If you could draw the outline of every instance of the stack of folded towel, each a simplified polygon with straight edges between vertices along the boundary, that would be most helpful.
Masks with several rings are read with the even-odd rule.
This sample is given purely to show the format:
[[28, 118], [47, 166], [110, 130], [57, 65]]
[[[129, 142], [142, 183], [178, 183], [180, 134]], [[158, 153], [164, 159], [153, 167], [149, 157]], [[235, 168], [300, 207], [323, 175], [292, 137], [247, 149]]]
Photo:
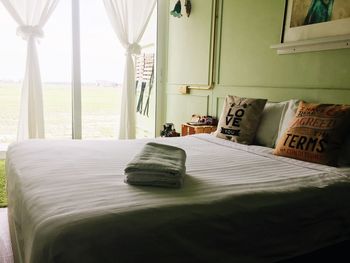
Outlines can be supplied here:
[[130, 184], [135, 185], [160, 186], [163, 187], [171, 187], [178, 188], [182, 186], [184, 177], [186, 172], [185, 161], [186, 163], [186, 154], [184, 150], [178, 147], [150, 142], [146, 144], [140, 153], [134, 157], [134, 159], [129, 163], [125, 169], [125, 173], [126, 177], [125, 181]]

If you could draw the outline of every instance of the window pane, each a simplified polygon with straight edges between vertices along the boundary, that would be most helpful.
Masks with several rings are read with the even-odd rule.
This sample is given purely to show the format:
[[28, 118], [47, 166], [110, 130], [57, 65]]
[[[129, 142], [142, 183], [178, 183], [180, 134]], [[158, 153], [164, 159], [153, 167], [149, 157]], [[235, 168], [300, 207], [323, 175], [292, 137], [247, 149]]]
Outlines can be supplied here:
[[[70, 0], [61, 0], [44, 29], [45, 38], [37, 40], [38, 53], [41, 73], [43, 84], [43, 97], [44, 109], [45, 131], [47, 138], [71, 138], [71, 109], [70, 68], [71, 60], [70, 56], [71, 38]], [[26, 42], [16, 35], [16, 31], [17, 25], [2, 5], [0, 5], [0, 30], [2, 37], [0, 45], [0, 103], [1, 107], [0, 114], [0, 143], [9, 143], [15, 141], [17, 135], [17, 131], [20, 103], [20, 98], [22, 82], [24, 75], [24, 68], [26, 57]]]
[[43, 84], [43, 97], [45, 125], [46, 138], [72, 138], [72, 113], [71, 90], [71, 49], [72, 43], [71, 34], [71, 0], [61, 0], [44, 28], [45, 36], [38, 46], [39, 52], [41, 73]]
[[[140, 63], [143, 71], [145, 75], [138, 82], [136, 90], [136, 103], [137, 107], [136, 122], [136, 137], [139, 138], [151, 137], [155, 137], [155, 127], [156, 93], [156, 84], [155, 80], [156, 78], [155, 74], [156, 50], [157, 24], [157, 6], [155, 8], [148, 25], [142, 38], [140, 44], [143, 47], [141, 56], [138, 57], [136, 61], [136, 67], [140, 67]], [[149, 71], [152, 64], [153, 66], [153, 76], [151, 80], [149, 78]], [[144, 62], [138, 63], [140, 58]], [[137, 75], [137, 79], [141, 77]]]
[[124, 65], [124, 52], [111, 26], [103, 5], [103, 1], [97, 0], [89, 0], [85, 1], [81, 1], [80, 9], [81, 23], [81, 57], [82, 87], [82, 138], [114, 138], [118, 137], [118, 132], [120, 113], [121, 85], [123, 77]]
[[8, 144], [15, 141], [17, 136], [17, 132], [19, 111], [21, 86], [22, 80], [24, 76], [24, 68], [26, 56], [26, 42], [16, 35], [17, 24], [8, 13], [1, 3], [0, 5], [0, 32], [1, 36], [0, 47], [0, 144]]

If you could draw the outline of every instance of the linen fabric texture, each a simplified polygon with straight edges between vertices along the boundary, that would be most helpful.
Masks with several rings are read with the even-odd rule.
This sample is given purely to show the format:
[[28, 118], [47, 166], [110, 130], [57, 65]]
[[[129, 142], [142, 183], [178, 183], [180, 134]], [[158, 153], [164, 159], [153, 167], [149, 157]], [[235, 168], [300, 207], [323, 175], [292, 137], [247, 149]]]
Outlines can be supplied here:
[[54, 11], [59, 0], [19, 0], [15, 1], [5, 0], [0, 0], [11, 16], [15, 20], [18, 25], [17, 34], [27, 42], [27, 53], [25, 74], [22, 85], [20, 111], [19, 120], [17, 141], [34, 138], [45, 138], [44, 123], [44, 119], [42, 91], [42, 84], [40, 70], [37, 47], [36, 43], [37, 39], [43, 37], [44, 34], [42, 29]]
[[139, 44], [148, 24], [156, 4], [156, 0], [103, 0], [106, 12], [113, 29], [119, 41], [125, 49], [125, 68], [122, 89], [121, 112], [120, 116], [119, 139], [134, 139], [136, 136], [136, 125], [135, 102], [135, 66], [133, 56], [141, 53], [141, 47]]
[[345, 140], [346, 136], [349, 131], [350, 111], [350, 105], [318, 104], [307, 103], [302, 101], [299, 105], [296, 115], [289, 127], [277, 144], [274, 154], [306, 161], [328, 165], [335, 166], [338, 164], [338, 158], [341, 147]]
[[[233, 143], [208, 134], [197, 134], [183, 137], [131, 140], [30, 140], [10, 145], [7, 154], [9, 206], [9, 216], [14, 252], [27, 263], [70, 262], [121, 262], [160, 262], [217, 262], [220, 254], [220, 262], [279, 262], [284, 259], [312, 251], [350, 238], [350, 168], [343, 169], [271, 155], [271, 148]], [[181, 189], [173, 189], [129, 186], [123, 182], [125, 167], [147, 142], [151, 141], [175, 146], [186, 150], [186, 181]], [[315, 233], [321, 233], [322, 238], [315, 238]]]
[[181, 148], [169, 145], [152, 142], [148, 142], [142, 149], [141, 152], [134, 157], [133, 160], [128, 163], [124, 171], [126, 176], [125, 182], [134, 185], [154, 186], [179, 188], [183, 185], [183, 181], [186, 171], [186, 152]]
[[221, 116], [219, 120], [218, 127], [214, 135], [220, 138], [230, 140], [238, 143], [247, 144], [252, 144], [256, 133], [257, 128], [259, 124], [264, 107], [267, 101], [266, 99], [243, 98], [236, 96], [230, 95], [226, 96]]
[[263, 111], [259, 126], [258, 127], [255, 138], [254, 143], [255, 144], [267, 147], [273, 148], [278, 135], [280, 123], [282, 121], [283, 113], [288, 105], [288, 101], [281, 102], [267, 102]]

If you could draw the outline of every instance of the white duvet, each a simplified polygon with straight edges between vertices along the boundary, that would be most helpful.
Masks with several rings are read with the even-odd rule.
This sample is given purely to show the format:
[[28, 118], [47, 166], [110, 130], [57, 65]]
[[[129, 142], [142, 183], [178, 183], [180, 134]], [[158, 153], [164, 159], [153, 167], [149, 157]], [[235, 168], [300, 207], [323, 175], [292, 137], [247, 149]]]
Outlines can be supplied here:
[[272, 262], [314, 250], [350, 238], [350, 168], [335, 168], [271, 155], [272, 149], [256, 146], [246, 146], [204, 134], [177, 138], [159, 138], [152, 141], [182, 147], [187, 153], [187, 172], [182, 189], [168, 189], [152, 187], [138, 187], [125, 184], [124, 168], [148, 140], [118, 141], [73, 141], [33, 140], [11, 145], [7, 154], [7, 169], [11, 231], [17, 262], [35, 263], [46, 262], [230, 262]]

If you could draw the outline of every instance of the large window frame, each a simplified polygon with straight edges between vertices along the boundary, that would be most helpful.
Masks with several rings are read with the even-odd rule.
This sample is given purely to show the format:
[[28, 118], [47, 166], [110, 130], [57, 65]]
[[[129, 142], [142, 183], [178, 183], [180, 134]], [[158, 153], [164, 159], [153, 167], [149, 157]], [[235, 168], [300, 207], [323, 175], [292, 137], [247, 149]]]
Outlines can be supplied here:
[[[81, 37], [80, 32], [80, 0], [71, 0], [72, 6], [72, 83], [71, 81], [72, 89], [72, 139], [82, 139], [82, 93], [81, 70], [81, 48], [80, 41]], [[154, 84], [155, 82], [156, 95], [155, 102], [156, 104], [155, 121], [153, 125], [153, 133], [157, 134], [156, 130], [160, 125], [159, 120], [162, 120], [163, 118], [159, 116], [158, 105], [161, 102], [157, 86], [161, 84], [156, 76], [158, 75], [158, 68], [156, 65], [155, 69], [156, 70]], [[157, 32], [156, 43], [160, 40], [158, 33], [160, 25], [163, 33], [166, 29], [161, 26], [165, 24], [158, 20], [159, 16], [157, 15]], [[156, 10], [157, 14], [160, 12], [165, 13], [165, 9], [161, 2], [163, 1], [157, 1]], [[158, 56], [164, 59], [163, 54], [159, 56], [158, 49], [158, 44], [154, 43], [156, 52], [155, 57], [158, 58]], [[148, 48], [154, 44], [147, 44], [141, 49]], [[166, 20], [164, 16], [162, 20]], [[157, 62], [156, 61], [155, 65], [159, 64]]]
[[[81, 43], [80, 26], [80, 0], [71, 0], [71, 14], [72, 22], [71, 20], [72, 36], [71, 63], [72, 67], [71, 70], [72, 78], [71, 76], [72, 112], [72, 139], [82, 139], [82, 92], [81, 69], [81, 48], [80, 41]], [[167, 26], [166, 11], [169, 4], [162, 1], [157, 1], [157, 39], [155, 44], [156, 48], [155, 47], [156, 52], [155, 56], [157, 60], [154, 64], [159, 65], [165, 65], [166, 55], [166, 43], [165, 39], [158, 36], [161, 34], [165, 34]], [[162, 99], [164, 95], [161, 90], [157, 88], [165, 84], [165, 73], [162, 67], [155, 67], [155, 76], [160, 76], [159, 78], [155, 77], [154, 82], [156, 87], [155, 98], [156, 107], [154, 129], [156, 136], [159, 132], [157, 131], [163, 122], [164, 117], [164, 113], [158, 110], [162, 105]], [[0, 145], [0, 160], [6, 158], [7, 145]], [[142, 48], [150, 47], [147, 45]], [[161, 45], [162, 49], [158, 49]], [[159, 46], [159, 41], [161, 42]]]
[[80, 45], [80, 0], [72, 0], [72, 61], [72, 120], [72, 139], [82, 139], [82, 118], [81, 95], [81, 68]]

